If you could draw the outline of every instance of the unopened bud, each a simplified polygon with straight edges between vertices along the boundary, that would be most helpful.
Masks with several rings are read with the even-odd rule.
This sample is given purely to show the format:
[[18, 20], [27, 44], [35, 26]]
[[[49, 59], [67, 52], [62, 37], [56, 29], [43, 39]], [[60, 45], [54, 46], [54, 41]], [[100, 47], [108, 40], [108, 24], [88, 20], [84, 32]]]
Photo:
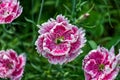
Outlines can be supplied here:
[[88, 13], [86, 13], [82, 15], [76, 20], [76, 23], [80, 22], [88, 18], [90, 14]]

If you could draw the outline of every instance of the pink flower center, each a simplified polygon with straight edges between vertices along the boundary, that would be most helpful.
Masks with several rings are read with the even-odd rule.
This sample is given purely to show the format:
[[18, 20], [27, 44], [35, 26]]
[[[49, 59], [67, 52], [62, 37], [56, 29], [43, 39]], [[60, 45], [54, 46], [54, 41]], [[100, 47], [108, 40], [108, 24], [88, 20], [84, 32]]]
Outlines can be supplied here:
[[10, 74], [11, 73], [13, 72], [10, 72], [14, 70], [14, 66], [13, 61], [6, 59], [2, 59], [4, 60], [0, 60], [0, 72], [1, 72], [0, 76], [5, 75], [6, 76]]
[[58, 44], [62, 43], [64, 39], [63, 35], [62, 37], [59, 37], [55, 39], [55, 43]]
[[8, 56], [5, 55], [4, 54], [0, 60], [0, 62], [1, 66], [0, 64], [1, 67], [5, 67], [7, 69], [13, 69], [14, 68], [14, 64], [12, 60], [10, 60]]
[[104, 64], [100, 64], [99, 66], [99, 70], [102, 71], [105, 67], [105, 65]]
[[8, 65], [7, 63], [7, 66], [9, 69], [13, 69], [13, 65], [14, 66], [12, 62], [11, 61]]
[[10, 13], [8, 12], [4, 12], [4, 15], [8, 15]]
[[3, 67], [6, 67], [8, 69], [13, 69], [14, 64], [13, 63], [12, 61], [6, 60], [4, 61], [3, 62]]

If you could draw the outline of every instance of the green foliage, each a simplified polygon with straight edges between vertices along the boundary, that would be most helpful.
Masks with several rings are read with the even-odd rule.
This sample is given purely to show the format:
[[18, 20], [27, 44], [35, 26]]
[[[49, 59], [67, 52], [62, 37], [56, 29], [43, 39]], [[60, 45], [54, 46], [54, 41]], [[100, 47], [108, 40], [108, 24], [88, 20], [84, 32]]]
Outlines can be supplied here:
[[[118, 53], [118, 49], [120, 49], [120, 21], [119, 23], [120, 17], [120, 0], [44, 0], [42, 8], [42, 11], [40, 8], [41, 8], [41, 4], [43, 0], [30, 0], [26, 1], [24, 0], [20, 0], [21, 3], [20, 3], [23, 7], [23, 12], [21, 16], [15, 20], [14, 21], [13, 23], [4, 25], [0, 25], [0, 48], [3, 49], [9, 49], [11, 48], [15, 50], [19, 53], [21, 53], [25, 52], [27, 56], [27, 62], [22, 80], [73, 80], [84, 80], [84, 74], [82, 68], [82, 60], [87, 53], [88, 55], [89, 50], [96, 49], [97, 45], [104, 46], [109, 49], [111, 46], [115, 46], [116, 52], [117, 53]], [[44, 58], [37, 53], [34, 43], [37, 38], [38, 34], [38, 29], [40, 29], [36, 26], [39, 22], [41, 24], [46, 21], [50, 18], [55, 18], [57, 14], [61, 14], [65, 15], [69, 19], [72, 24], [74, 24], [79, 27], [83, 27], [86, 31], [86, 37], [88, 41], [83, 49], [83, 53], [79, 56], [73, 61], [67, 64], [61, 65], [63, 66], [57, 65], [52, 65]], [[82, 20], [81, 21], [80, 16], [86, 14], [84, 13], [89, 13], [90, 15], [86, 18]], [[116, 80], [120, 80], [120, 75], [118, 75], [116, 79]], [[40, 11], [40, 9], [41, 10], [41, 14]]]

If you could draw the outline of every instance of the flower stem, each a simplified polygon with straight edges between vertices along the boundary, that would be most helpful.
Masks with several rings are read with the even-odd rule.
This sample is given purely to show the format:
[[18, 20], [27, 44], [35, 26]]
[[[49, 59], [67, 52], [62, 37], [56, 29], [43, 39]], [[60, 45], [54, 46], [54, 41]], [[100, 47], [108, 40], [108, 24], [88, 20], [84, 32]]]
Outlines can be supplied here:
[[44, 1], [45, 0], [42, 0], [41, 7], [39, 13], [37, 24], [39, 24], [39, 23], [41, 16], [43, 7]]
[[[3, 31], [3, 35], [0, 37], [3, 38], [4, 36], [5, 34], [6, 36], [6, 31], [5, 26], [6, 28], [5, 24], [2, 25]], [[2, 46], [1, 49], [2, 50], [4, 50], [6, 46], [5, 42], [3, 41], [5, 40], [2, 40], [0, 41]]]
[[[36, 30], [35, 26], [36, 27], [33, 23], [32, 26], [33, 34], [32, 32], [33, 38], [32, 43], [33, 47], [36, 39], [36, 32], [35, 28]], [[34, 5], [34, 1], [32, 0], [31, 5], [32, 5], [32, 9]], [[32, 14], [31, 17], [34, 22], [34, 14]]]
[[75, 20], [74, 15], [75, 17], [75, 10], [76, 4], [76, 0], [73, 0], [72, 4], [73, 2], [72, 7], [72, 11], [71, 16], [72, 14], [72, 20], [74, 21]]

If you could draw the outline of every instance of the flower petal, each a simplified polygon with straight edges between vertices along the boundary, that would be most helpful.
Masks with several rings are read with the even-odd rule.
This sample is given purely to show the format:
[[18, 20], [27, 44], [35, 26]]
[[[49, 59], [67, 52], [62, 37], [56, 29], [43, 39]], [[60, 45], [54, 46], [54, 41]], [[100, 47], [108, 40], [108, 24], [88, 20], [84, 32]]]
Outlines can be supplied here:
[[44, 41], [42, 42], [43, 44], [43, 49], [44, 51], [50, 53], [55, 47], [56, 49], [56, 46], [54, 38], [56, 36], [52, 35], [54, 36], [47, 34], [45, 37]]
[[61, 24], [57, 24], [51, 29], [51, 33], [54, 33], [61, 36], [66, 30], [65, 26]]
[[90, 59], [86, 64], [84, 68], [85, 72], [88, 73], [93, 77], [96, 75], [97, 75], [98, 71], [98, 66], [96, 62], [94, 61], [96, 60]]
[[41, 35], [42, 34], [50, 32], [51, 29], [55, 26], [55, 22], [53, 21], [49, 21], [47, 22], [42, 24], [41, 26], [39, 25], [37, 26], [41, 29], [38, 31]]
[[17, 69], [23, 68], [24, 67], [26, 62], [26, 58], [25, 54], [21, 54], [18, 58], [18, 64], [16, 66]]
[[43, 45], [44, 35], [40, 35], [42, 36], [39, 36], [35, 43], [35, 44], [37, 47], [36, 48], [40, 54], [43, 52]]
[[112, 72], [108, 74], [102, 79], [105, 80], [114, 80], [118, 74], [119, 73], [119, 69], [117, 68], [116, 68], [112, 71], [110, 71]]
[[89, 56], [88, 54], [89, 59], [93, 59], [96, 60], [96, 63], [101, 64], [104, 60], [105, 57], [104, 56], [101, 52], [92, 50], [89, 54]]
[[16, 61], [17, 62], [18, 61], [17, 58], [17, 54], [14, 50], [10, 49], [12, 50], [7, 50], [8, 55], [9, 53], [10, 58]]
[[62, 43], [56, 46], [56, 48], [52, 50], [51, 54], [57, 56], [65, 55], [68, 54], [68, 53], [70, 49], [70, 47], [69, 43], [65, 42], [67, 43]]
[[67, 25], [69, 21], [68, 20], [68, 19], [61, 15], [59, 15], [56, 17], [56, 21], [59, 23], [62, 23], [63, 25]]
[[69, 62], [75, 59], [82, 51], [83, 50], [79, 50], [73, 53], [69, 53], [67, 56], [67, 61], [65, 62]]
[[21, 78], [24, 70], [25, 69], [21, 68], [19, 69], [14, 71], [11, 77], [11, 80], [15, 80], [17, 79], [20, 80], [17, 78]]
[[85, 80], [92, 80], [92, 78], [88, 73], [84, 72], [85, 78]]
[[62, 55], [64, 56], [54, 56], [50, 54], [46, 54], [46, 58], [47, 57], [49, 62], [53, 64], [61, 64], [61, 65], [66, 62], [66, 56]]
[[76, 42], [72, 43], [71, 44], [70, 52], [68, 53], [74, 53], [80, 49], [81, 41], [80, 43], [80, 38], [78, 38]]

